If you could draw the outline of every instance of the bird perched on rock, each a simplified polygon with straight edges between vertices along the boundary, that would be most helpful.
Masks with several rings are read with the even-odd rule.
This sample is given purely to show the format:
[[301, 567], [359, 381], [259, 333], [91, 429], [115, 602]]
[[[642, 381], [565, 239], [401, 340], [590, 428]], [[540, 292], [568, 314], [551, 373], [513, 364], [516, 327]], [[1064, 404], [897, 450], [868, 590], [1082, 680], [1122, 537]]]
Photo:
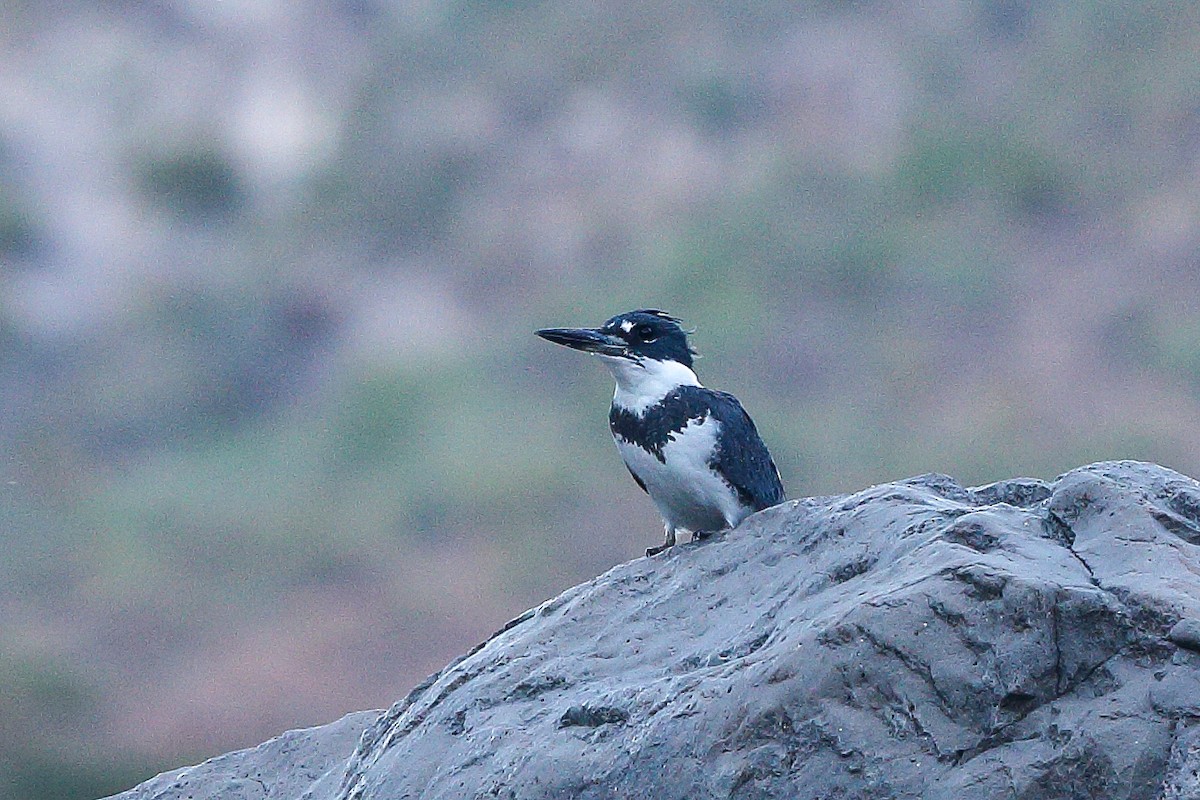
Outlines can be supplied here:
[[650, 557], [676, 544], [676, 530], [688, 530], [696, 540], [737, 525], [751, 513], [781, 503], [785, 498], [779, 473], [751, 419], [734, 395], [702, 387], [693, 369], [693, 354], [679, 319], [657, 309], [641, 309], [614, 316], [597, 329], [552, 328], [535, 332], [543, 339], [600, 357], [617, 381], [609, 417], [611, 431], [624, 462], [638, 485], [650, 496], [664, 520], [666, 536], [663, 545], [646, 550]]

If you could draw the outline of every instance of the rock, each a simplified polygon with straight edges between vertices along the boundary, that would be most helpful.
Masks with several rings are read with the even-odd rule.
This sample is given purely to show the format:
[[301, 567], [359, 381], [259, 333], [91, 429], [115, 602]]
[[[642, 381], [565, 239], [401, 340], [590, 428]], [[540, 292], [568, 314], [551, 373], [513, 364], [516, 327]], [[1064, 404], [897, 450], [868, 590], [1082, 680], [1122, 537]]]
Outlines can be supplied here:
[[302, 797], [318, 800], [382, 800], [386, 798], [1023, 798], [1195, 798], [1200, 796], [1200, 657], [1189, 621], [1200, 619], [1200, 484], [1164, 468], [1138, 462], [1107, 462], [1076, 469], [1051, 484], [1024, 478], [969, 490], [938, 474], [882, 485], [848, 496], [792, 501], [753, 516], [733, 533], [621, 565], [522, 615], [481, 646], [436, 674], [367, 726], [356, 746], [349, 740], [365, 720], [362, 714], [154, 779], [119, 798]]
[[1174, 643], [1180, 647], [1200, 652], [1200, 619], [1183, 619], [1176, 623], [1168, 633], [1168, 638]]
[[314, 797], [328, 797], [335, 793], [341, 778], [347, 754], [352, 751], [362, 732], [378, 715], [378, 711], [364, 711], [350, 714], [335, 722], [319, 727], [290, 731], [256, 747], [221, 755], [196, 766], [183, 768], [162, 774], [116, 797], [144, 800], [186, 800], [205, 798], [220, 798], [224, 800], [280, 800], [298, 797], [311, 790]]

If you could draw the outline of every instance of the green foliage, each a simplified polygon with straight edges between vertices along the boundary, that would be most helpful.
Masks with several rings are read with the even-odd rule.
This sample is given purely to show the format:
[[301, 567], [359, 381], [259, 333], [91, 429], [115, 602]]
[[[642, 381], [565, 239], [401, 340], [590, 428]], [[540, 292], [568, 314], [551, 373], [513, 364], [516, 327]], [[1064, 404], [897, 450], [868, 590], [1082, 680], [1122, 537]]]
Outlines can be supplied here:
[[7, 800], [93, 800], [115, 794], [172, 766], [161, 762], [110, 755], [99, 757], [68, 757], [31, 748], [25, 743], [18, 743], [0, 755], [0, 798]]
[[1173, 381], [1186, 384], [1200, 390], [1200, 313], [1192, 312], [1168, 317], [1164, 319], [1152, 315], [1149, 309], [1140, 308], [1122, 320], [1117, 330], [1124, 335], [1119, 341], [1126, 345], [1123, 349], [1128, 358], [1135, 359], [1139, 367], [1157, 368]]
[[903, 245], [894, 231], [884, 224], [870, 228], [848, 231], [845, 237], [834, 242], [818, 260], [814, 278], [815, 285], [835, 298], [875, 302], [894, 291], [893, 282], [897, 266], [904, 254]]
[[469, 22], [477, 25], [489, 22], [500, 16], [518, 14], [536, 14], [541, 12], [541, 6], [545, 5], [544, 0], [458, 0], [453, 5], [452, 18], [460, 22]]
[[82, 751], [65, 757], [61, 747], [41, 742], [43, 730], [52, 730], [63, 736], [95, 723], [101, 702], [101, 691], [64, 661], [47, 657], [19, 656], [4, 650], [5, 641], [0, 641], [0, 674], [4, 674], [4, 693], [0, 700], [0, 776], [0, 798], [16, 800], [88, 800], [115, 792], [146, 776], [152, 765], [129, 763], [120, 758], [97, 759]]
[[469, 153], [446, 153], [417, 162], [392, 165], [375, 163], [373, 153], [365, 156], [351, 151], [319, 185], [317, 198], [323, 226], [341, 236], [347, 235], [368, 243], [374, 252], [384, 254], [398, 250], [419, 249], [443, 240], [449, 232], [463, 196], [470, 188], [477, 166]]
[[94, 710], [97, 698], [94, 689], [86, 685], [81, 676], [71, 671], [65, 663], [48, 659], [19, 659], [4, 656], [0, 661], [7, 679], [6, 686], [9, 691], [2, 704], [9, 712], [28, 715], [35, 710], [46, 714], [53, 724], [60, 727], [70, 726], [83, 715]]
[[716, 136], [729, 135], [751, 124], [767, 112], [765, 98], [744, 82], [732, 80], [727, 76], [720, 74], [712, 74], [700, 79], [689, 81], [678, 90], [679, 101], [701, 131]]
[[1017, 136], [997, 129], [969, 129], [942, 128], [934, 130], [921, 130], [914, 135], [908, 152], [898, 165], [901, 188], [926, 204], [948, 204], [965, 199], [972, 192], [989, 192], [999, 199], [1010, 214], [1035, 219], [1051, 218], [1071, 212], [1075, 192], [1061, 167], [1051, 158]]
[[216, 149], [201, 146], [193, 149], [187, 149], [150, 159], [141, 168], [141, 180], [143, 191], [163, 207], [183, 217], [200, 221], [229, 219], [240, 209], [246, 200], [246, 193], [241, 178], [231, 161]]
[[26, 259], [34, 256], [41, 237], [38, 223], [26, 205], [13, 196], [5, 187], [0, 186], [0, 259]]
[[[421, 460], [419, 454], [411, 450], [411, 445], [418, 443], [424, 427], [422, 423], [432, 404], [427, 387], [413, 375], [407, 380], [396, 374], [368, 375], [364, 380], [351, 388], [350, 395], [339, 407], [333, 434], [333, 459], [339, 469], [363, 470], [375, 467], [390, 458]], [[404, 452], [397, 452], [400, 445], [405, 445]]]

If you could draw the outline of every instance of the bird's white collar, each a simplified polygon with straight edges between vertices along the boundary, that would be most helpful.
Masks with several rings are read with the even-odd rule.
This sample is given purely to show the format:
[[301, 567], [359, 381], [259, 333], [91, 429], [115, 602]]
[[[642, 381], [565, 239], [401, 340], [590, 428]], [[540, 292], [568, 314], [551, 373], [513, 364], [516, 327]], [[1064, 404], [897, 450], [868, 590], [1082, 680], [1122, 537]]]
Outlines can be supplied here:
[[675, 360], [640, 359], [636, 361], [625, 358], [599, 355], [616, 379], [613, 406], [640, 415], [672, 391], [681, 386], [701, 386], [693, 370]]

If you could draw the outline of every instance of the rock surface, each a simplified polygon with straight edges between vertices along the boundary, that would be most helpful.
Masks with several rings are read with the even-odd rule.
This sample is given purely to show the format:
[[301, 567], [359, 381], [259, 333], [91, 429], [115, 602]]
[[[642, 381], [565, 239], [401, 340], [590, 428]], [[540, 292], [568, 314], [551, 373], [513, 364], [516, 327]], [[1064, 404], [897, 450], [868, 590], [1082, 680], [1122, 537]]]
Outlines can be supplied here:
[[114, 798], [158, 799], [269, 800], [296, 798], [310, 791], [319, 798], [335, 795], [348, 754], [352, 752], [362, 732], [379, 715], [379, 711], [363, 711], [350, 714], [335, 722], [319, 727], [290, 731], [256, 747], [221, 755], [196, 766], [165, 772]]
[[1106, 462], [1077, 469], [1050, 483], [1021, 478], [969, 490], [938, 474], [877, 486], [852, 495], [789, 502], [751, 517], [734, 533], [619, 566], [522, 615], [483, 645], [444, 669], [379, 717], [367, 712], [156, 778], [120, 796], [123, 800], [304, 797], [313, 800], [375, 800], [409, 798], [941, 798], [1200, 798], [1200, 484], [1164, 468], [1138, 462]]

